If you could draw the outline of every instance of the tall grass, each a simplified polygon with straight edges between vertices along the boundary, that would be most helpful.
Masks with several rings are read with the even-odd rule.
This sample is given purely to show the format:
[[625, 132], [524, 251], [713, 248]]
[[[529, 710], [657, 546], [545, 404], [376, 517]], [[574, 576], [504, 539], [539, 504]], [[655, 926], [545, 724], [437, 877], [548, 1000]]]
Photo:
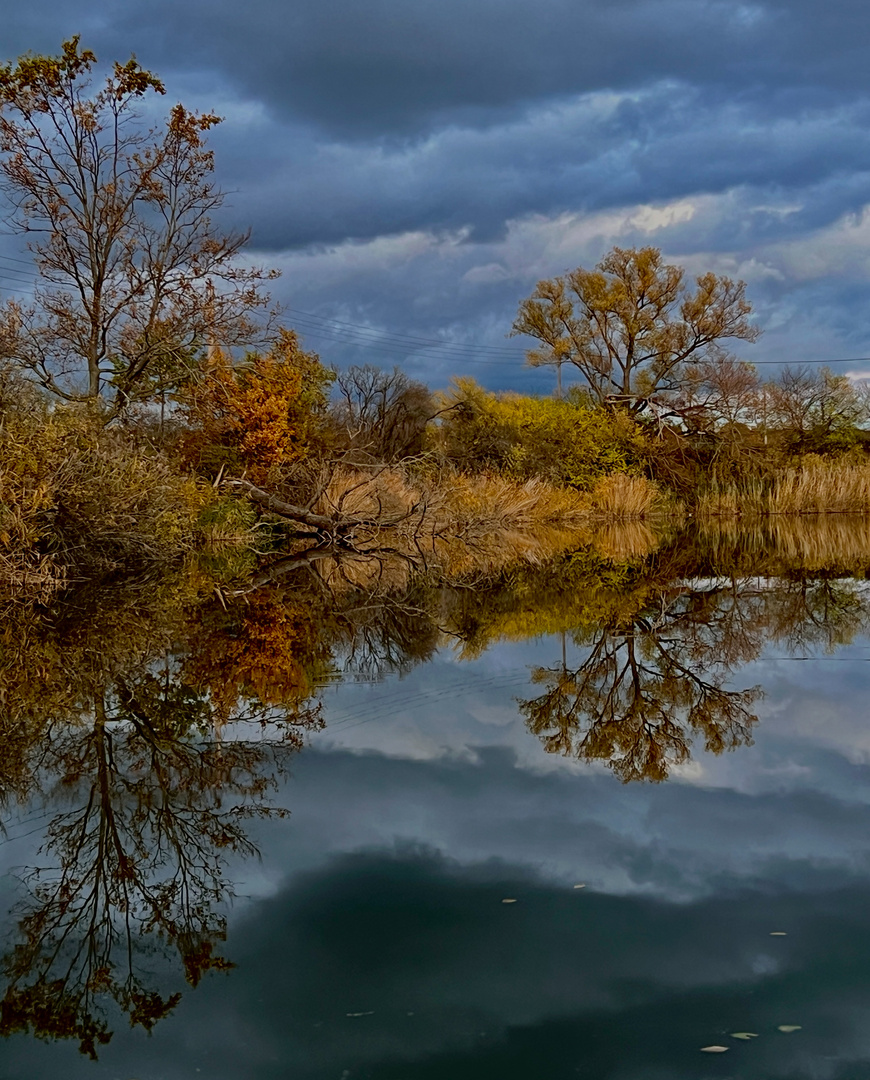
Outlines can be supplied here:
[[539, 477], [520, 481], [498, 473], [467, 474], [446, 470], [418, 476], [399, 467], [375, 467], [369, 470], [343, 468], [333, 471], [314, 506], [318, 514], [366, 519], [372, 523], [401, 523], [418, 533], [465, 536], [489, 530], [529, 530], [545, 525], [571, 529], [597, 520], [640, 520], [653, 514], [663, 504], [659, 487], [644, 477], [615, 473], [601, 479], [591, 493], [552, 484]]
[[870, 513], [870, 465], [816, 466], [784, 469], [777, 477], [769, 499], [770, 513], [779, 514], [860, 513]]
[[654, 514], [663, 505], [663, 495], [658, 485], [645, 477], [624, 473], [612, 473], [600, 479], [592, 492], [593, 505], [597, 513], [610, 520], [644, 519]]
[[714, 486], [699, 497], [696, 514], [703, 519], [713, 517], [755, 517], [771, 515], [870, 514], [870, 464], [846, 464], [825, 462], [817, 459], [798, 466], [785, 468], [766, 480], [755, 480], [736, 485]]

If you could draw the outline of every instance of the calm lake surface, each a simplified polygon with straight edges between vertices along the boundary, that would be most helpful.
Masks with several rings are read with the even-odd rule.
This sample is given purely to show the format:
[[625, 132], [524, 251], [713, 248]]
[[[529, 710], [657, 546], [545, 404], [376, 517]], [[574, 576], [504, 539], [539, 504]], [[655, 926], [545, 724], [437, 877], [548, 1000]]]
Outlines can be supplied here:
[[[166, 662], [163, 694], [148, 699], [119, 676], [105, 694], [111, 716], [71, 737], [53, 728], [28, 766], [40, 783], [6, 780], [2, 880], [5, 983], [0, 1078], [376, 1080], [769, 1077], [857, 1080], [870, 1076], [870, 589], [858, 565], [868, 526], [862, 523], [846, 557], [813, 538], [754, 547], [733, 536], [725, 553], [584, 556], [452, 591], [355, 588], [344, 610], [379, 614], [336, 641], [316, 680], [324, 724], [308, 726], [302, 748], [282, 749], [273, 714], [242, 737], [231, 723], [215, 738], [189, 732], [197, 704], [173, 682], [179, 646]], [[160, 714], [160, 738], [148, 725]]]

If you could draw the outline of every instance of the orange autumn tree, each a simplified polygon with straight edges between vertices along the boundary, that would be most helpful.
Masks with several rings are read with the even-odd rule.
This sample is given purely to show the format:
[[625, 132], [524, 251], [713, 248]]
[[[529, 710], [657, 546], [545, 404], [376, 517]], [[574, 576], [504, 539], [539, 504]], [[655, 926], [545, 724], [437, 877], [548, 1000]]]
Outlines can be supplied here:
[[249, 353], [238, 366], [221, 350], [204, 359], [199, 375], [182, 394], [182, 406], [189, 430], [182, 447], [187, 462], [198, 471], [214, 477], [221, 469], [243, 473], [256, 484], [267, 484], [279, 478], [283, 467], [305, 462], [323, 448], [326, 436], [326, 411], [328, 388], [335, 376], [321, 364], [317, 355], [301, 350], [296, 333], [283, 328], [274, 346], [265, 354]]

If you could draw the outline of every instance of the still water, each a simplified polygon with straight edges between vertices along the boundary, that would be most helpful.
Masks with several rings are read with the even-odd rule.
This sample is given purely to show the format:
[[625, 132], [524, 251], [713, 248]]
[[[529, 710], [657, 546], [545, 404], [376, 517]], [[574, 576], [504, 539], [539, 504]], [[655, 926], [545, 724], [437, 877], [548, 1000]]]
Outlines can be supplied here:
[[[2, 877], [5, 995], [0, 1078], [375, 1080], [768, 1077], [856, 1080], [870, 1076], [870, 597], [857, 541], [846, 558], [815, 538], [751, 545], [732, 537], [729, 546], [688, 554], [684, 540], [658, 552], [581, 552], [548, 567], [531, 567], [456, 587], [380, 578], [282, 577], [281, 604], [251, 630], [258, 594], [250, 592], [235, 623], [223, 603], [194, 621], [207, 658], [252, 655], [268, 629], [286, 712], [291, 672], [274, 627], [293, 625], [297, 725], [283, 738], [276, 692], [260, 668], [246, 668], [239, 703], [216, 724], [213, 709], [228, 681], [197, 692], [180, 623], [113, 645], [157, 601], [146, 592], [103, 634], [114, 661], [90, 676], [91, 704], [80, 685], [77, 718], [40, 727], [31, 744], [7, 748]], [[55, 693], [50, 665], [88, 636], [55, 611], [30, 630], [43, 655], [45, 694]], [[35, 713], [39, 673], [4, 696]], [[312, 637], [289, 598], [302, 596], [324, 634]], [[330, 611], [314, 608], [326, 582]]]

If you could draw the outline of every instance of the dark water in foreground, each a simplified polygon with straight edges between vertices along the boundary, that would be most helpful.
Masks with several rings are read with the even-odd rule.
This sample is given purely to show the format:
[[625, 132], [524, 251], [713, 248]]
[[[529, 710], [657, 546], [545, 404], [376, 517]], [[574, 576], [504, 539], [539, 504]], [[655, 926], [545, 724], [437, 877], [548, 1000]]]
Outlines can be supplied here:
[[[426, 608], [441, 636], [407, 628], [359, 664], [359, 641], [334, 649], [331, 665], [351, 668], [344, 680], [321, 673], [324, 727], [308, 730], [306, 748], [282, 758], [270, 713], [251, 738], [226, 725], [216, 752], [192, 693], [166, 690], [150, 699], [121, 680], [106, 700], [116, 712], [65, 745], [60, 729], [44, 737], [33, 786], [11, 771], [0, 862], [7, 957], [1, 1080], [65, 1077], [356, 1080], [773, 1077], [856, 1080], [870, 1075], [870, 587], [862, 578], [817, 568], [712, 576], [707, 565], [677, 577], [641, 559], [600, 586], [603, 568], [548, 599], [538, 585], [503, 579], [484, 612], [439, 594]], [[174, 744], [197, 725], [196, 757]], [[290, 816], [264, 815], [258, 799], [267, 797]]]

